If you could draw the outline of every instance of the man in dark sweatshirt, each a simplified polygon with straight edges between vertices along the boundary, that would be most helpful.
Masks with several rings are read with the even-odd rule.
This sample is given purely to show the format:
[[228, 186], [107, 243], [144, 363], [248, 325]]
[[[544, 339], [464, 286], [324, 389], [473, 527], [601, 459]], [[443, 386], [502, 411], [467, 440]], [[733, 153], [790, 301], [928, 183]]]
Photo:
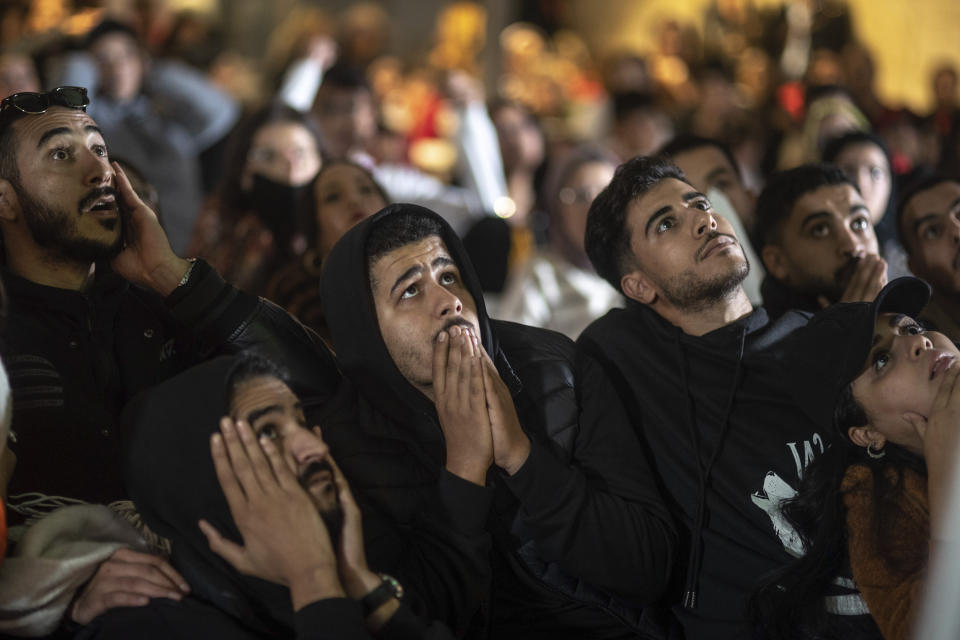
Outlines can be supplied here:
[[84, 630], [84, 637], [102, 640], [137, 638], [141, 640], [211, 639], [252, 640], [281, 637], [302, 640], [387, 640], [391, 638], [452, 640], [453, 636], [444, 626], [417, 619], [400, 583], [373, 573], [363, 553], [361, 516], [344, 475], [340, 474], [317, 427], [307, 428], [308, 399], [293, 392], [289, 372], [260, 356], [246, 352], [237, 356], [223, 356], [196, 366], [142, 393], [125, 411], [123, 422], [126, 429], [126, 483], [147, 526], [171, 542], [171, 560], [193, 587], [189, 596], [180, 600], [156, 599], [145, 606], [113, 609]]
[[[806, 324], [808, 315], [791, 311], [773, 323], [762, 308], [754, 310], [740, 284], [750, 268], [727, 220], [714, 214], [707, 199], [687, 183], [680, 169], [662, 160], [637, 157], [620, 166], [609, 186], [595, 200], [587, 217], [586, 248], [597, 271], [629, 299], [626, 308], [609, 312], [586, 329], [577, 342], [578, 356], [584, 364], [576, 381], [582, 405], [581, 429], [622, 421], [630, 424], [640, 438], [668, 506], [680, 525], [682, 568], [669, 594], [673, 610], [689, 639], [751, 638], [746, 603], [763, 576], [803, 550], [780, 516], [778, 502], [791, 496], [804, 468], [825, 448], [818, 426], [802, 415], [782, 377], [781, 341]], [[837, 607], [854, 613], [860, 603], [858, 594], [837, 600]]]
[[[478, 280], [458, 237], [440, 216], [415, 205], [398, 204], [353, 227], [334, 248], [326, 261], [320, 289], [345, 385], [321, 423], [334, 456], [351, 482], [364, 514], [369, 564], [399, 577], [428, 604], [427, 615], [473, 637], [514, 638], [634, 638], [643, 625], [635, 609], [659, 597], [671, 574], [675, 533], [632, 431], [626, 423], [580, 428], [573, 385], [573, 343], [558, 333], [488, 319]], [[450, 520], [461, 541], [410, 537], [411, 524], [425, 517]]]
[[815, 312], [837, 302], [872, 301], [887, 282], [886, 263], [879, 255], [877, 241], [870, 215], [857, 186], [836, 166], [811, 164], [780, 172], [771, 177], [757, 201], [754, 241], [768, 274], [760, 287], [764, 307], [772, 320], [791, 309]]

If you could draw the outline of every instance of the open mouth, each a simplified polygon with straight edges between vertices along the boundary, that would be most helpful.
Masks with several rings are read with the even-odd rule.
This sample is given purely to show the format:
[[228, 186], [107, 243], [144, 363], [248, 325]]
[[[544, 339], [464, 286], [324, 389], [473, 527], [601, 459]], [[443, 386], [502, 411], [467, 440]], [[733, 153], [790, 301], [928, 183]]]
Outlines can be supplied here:
[[90, 213], [103, 212], [116, 213], [118, 210], [117, 202], [113, 195], [105, 195], [94, 201], [91, 205], [84, 209], [84, 212]]

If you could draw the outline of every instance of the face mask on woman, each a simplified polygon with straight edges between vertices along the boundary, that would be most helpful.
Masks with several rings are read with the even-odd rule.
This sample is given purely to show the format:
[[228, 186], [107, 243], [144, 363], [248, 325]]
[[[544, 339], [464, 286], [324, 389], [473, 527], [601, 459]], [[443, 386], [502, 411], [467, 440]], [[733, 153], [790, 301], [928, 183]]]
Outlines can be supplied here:
[[247, 195], [249, 208], [254, 211], [267, 228], [277, 237], [291, 237], [298, 229], [297, 221], [302, 218], [302, 209], [309, 193], [310, 183], [298, 186], [277, 182], [259, 174], [253, 174], [253, 186]]

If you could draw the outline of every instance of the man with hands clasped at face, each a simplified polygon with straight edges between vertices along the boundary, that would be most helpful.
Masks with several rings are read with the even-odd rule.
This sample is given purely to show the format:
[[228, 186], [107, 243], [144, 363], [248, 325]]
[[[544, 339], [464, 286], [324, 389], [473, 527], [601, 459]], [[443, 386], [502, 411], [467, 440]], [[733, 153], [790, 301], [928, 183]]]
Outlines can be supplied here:
[[658, 597], [669, 578], [675, 535], [633, 434], [624, 427], [581, 429], [573, 380], [573, 343], [561, 334], [488, 318], [478, 280], [457, 235], [440, 216], [415, 204], [394, 204], [355, 226], [335, 245], [325, 264], [320, 290], [344, 383], [321, 417], [325, 438], [351, 482], [363, 512], [366, 549], [371, 565], [397, 576], [431, 618], [446, 622], [459, 636], [509, 638], [633, 638], [644, 628], [638, 610]]

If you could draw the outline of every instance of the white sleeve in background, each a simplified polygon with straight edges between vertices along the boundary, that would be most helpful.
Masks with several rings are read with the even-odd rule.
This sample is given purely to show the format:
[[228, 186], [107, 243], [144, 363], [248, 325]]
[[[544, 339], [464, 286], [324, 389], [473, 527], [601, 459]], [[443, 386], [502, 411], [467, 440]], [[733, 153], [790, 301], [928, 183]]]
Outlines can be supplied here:
[[471, 102], [458, 111], [459, 123], [454, 139], [458, 157], [458, 166], [462, 184], [476, 194], [485, 212], [494, 213], [496, 199], [507, 196], [506, 181], [496, 131], [485, 106], [478, 102]]
[[406, 202], [420, 205], [432, 210], [442, 216], [453, 228], [462, 237], [476, 221], [484, 216], [484, 211], [475, 193], [469, 190], [447, 185], [436, 178], [411, 167], [398, 165], [382, 164], [372, 168], [375, 179], [387, 192], [390, 202]]
[[301, 112], [306, 112], [311, 109], [323, 77], [323, 69], [320, 62], [311, 58], [302, 58], [294, 61], [289, 67], [283, 78], [281, 85], [278, 91], [278, 99], [283, 103]]

